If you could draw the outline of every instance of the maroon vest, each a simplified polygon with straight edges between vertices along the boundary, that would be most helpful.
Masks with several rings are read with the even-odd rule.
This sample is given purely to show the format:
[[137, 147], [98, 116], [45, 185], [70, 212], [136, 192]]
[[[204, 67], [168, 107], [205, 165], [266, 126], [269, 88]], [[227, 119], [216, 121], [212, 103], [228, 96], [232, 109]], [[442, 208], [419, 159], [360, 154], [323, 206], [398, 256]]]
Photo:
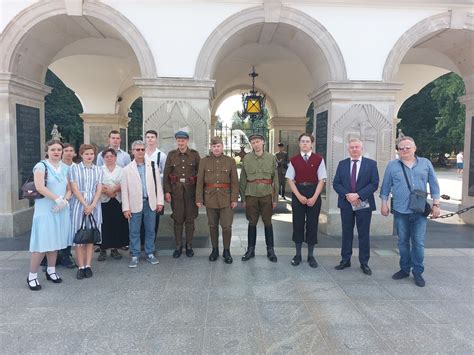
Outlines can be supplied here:
[[307, 163], [304, 159], [301, 154], [299, 154], [291, 158], [291, 163], [295, 171], [295, 180], [296, 184], [305, 182], [317, 184], [318, 180], [317, 171], [322, 161], [322, 156], [316, 153], [312, 152]]

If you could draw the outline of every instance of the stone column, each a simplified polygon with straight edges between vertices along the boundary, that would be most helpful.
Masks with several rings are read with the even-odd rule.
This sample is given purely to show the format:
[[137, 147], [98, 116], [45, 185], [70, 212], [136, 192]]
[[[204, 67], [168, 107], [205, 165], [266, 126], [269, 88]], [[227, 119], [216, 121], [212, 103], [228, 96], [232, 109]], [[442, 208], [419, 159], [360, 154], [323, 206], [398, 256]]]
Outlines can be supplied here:
[[[473, 151], [474, 123], [474, 94], [470, 93], [460, 98], [460, 102], [465, 105], [466, 115], [465, 128], [464, 151], [464, 165], [462, 187], [462, 197], [461, 208], [468, 207], [474, 205], [474, 155]], [[468, 224], [474, 225], [474, 210], [471, 210], [459, 216]], [[466, 88], [470, 87], [466, 83]]]
[[[348, 157], [347, 142], [349, 138], [358, 137], [364, 142], [364, 156], [377, 160], [381, 183], [386, 165], [393, 156], [394, 148], [394, 132], [396, 128], [394, 121], [395, 93], [401, 88], [401, 84], [390, 83], [350, 81], [352, 82], [328, 82], [321, 88], [309, 95], [314, 104], [315, 112], [314, 134], [316, 139], [316, 151], [325, 157], [328, 176], [322, 207], [322, 216], [320, 220], [320, 229], [329, 235], [341, 235], [342, 231], [336, 193], [331, 186], [336, 170], [339, 161]], [[380, 201], [377, 190], [376, 195], [377, 210], [373, 215], [371, 229], [372, 235], [391, 235], [393, 231], [393, 222], [392, 217], [381, 217], [380, 212]]]
[[128, 138], [128, 124], [131, 118], [118, 114], [99, 114], [85, 113], [80, 115], [83, 121], [84, 129], [84, 144], [94, 144], [99, 147], [99, 151], [105, 148], [108, 144], [108, 135], [111, 130], [118, 130], [121, 134], [122, 139], [121, 146], [123, 150], [127, 151], [128, 147], [127, 136]]
[[190, 136], [190, 147], [197, 150], [203, 157], [209, 150], [209, 139], [211, 118], [210, 113], [210, 102], [213, 98], [214, 81], [183, 78], [168, 78], [148, 79], [140, 78], [135, 80], [136, 85], [142, 90], [143, 104], [143, 118], [144, 130], [153, 129], [159, 132], [158, 143], [161, 150], [168, 152], [175, 148], [174, 133], [179, 130], [189, 131]]
[[44, 157], [45, 136], [44, 103], [44, 97], [52, 91], [50, 87], [7, 73], [0, 73], [0, 132], [2, 132], [0, 163], [0, 237], [11, 237], [23, 234], [31, 229], [33, 210], [28, 200], [19, 200], [19, 189], [26, 179], [31, 174], [33, 166]]
[[270, 133], [269, 151], [273, 154], [278, 151], [277, 145], [280, 142], [284, 144], [290, 157], [296, 154], [299, 150], [297, 139], [299, 135], [305, 132], [307, 119], [306, 117], [271, 117], [268, 121], [268, 125]]

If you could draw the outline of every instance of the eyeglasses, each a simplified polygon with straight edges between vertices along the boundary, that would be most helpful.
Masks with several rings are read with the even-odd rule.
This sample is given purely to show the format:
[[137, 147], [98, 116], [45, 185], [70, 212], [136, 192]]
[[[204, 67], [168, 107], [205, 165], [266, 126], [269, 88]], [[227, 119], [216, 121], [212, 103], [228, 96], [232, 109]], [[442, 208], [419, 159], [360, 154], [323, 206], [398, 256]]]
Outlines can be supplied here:
[[138, 151], [145, 151], [145, 148], [136, 148], [133, 150]]
[[411, 146], [406, 146], [402, 147], [398, 147], [398, 149], [399, 151], [403, 151], [408, 150], [412, 148]]

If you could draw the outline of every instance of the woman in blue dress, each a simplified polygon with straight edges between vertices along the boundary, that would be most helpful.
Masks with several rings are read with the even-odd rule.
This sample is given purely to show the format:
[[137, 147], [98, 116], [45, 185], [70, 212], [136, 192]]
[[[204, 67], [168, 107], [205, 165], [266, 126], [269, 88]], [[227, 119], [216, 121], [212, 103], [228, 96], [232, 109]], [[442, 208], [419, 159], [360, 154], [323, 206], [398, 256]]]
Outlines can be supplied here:
[[[102, 190], [103, 170], [97, 166], [93, 164], [97, 150], [95, 146], [87, 144], [80, 145], [79, 153], [82, 160], [80, 163], [73, 166], [70, 171], [70, 179], [71, 187], [74, 197], [71, 202], [71, 213], [72, 217], [71, 226], [72, 235], [74, 235], [80, 228], [84, 216], [93, 216], [97, 226], [100, 230], [102, 222], [102, 216], [100, 199]], [[93, 274], [91, 267], [93, 252], [93, 243], [87, 244], [75, 245], [76, 258], [76, 262], [78, 266], [77, 279], [91, 278]], [[86, 225], [90, 226], [89, 218], [86, 218]]]
[[[70, 192], [68, 186], [68, 167], [61, 160], [63, 146], [59, 141], [53, 140], [46, 143], [46, 159], [36, 164], [33, 170], [35, 186], [37, 190], [45, 198], [37, 199], [35, 202], [30, 241], [31, 262], [30, 271], [27, 282], [30, 289], [36, 291], [41, 289], [38, 279], [37, 272], [41, 262], [46, 254], [48, 266], [46, 270], [46, 278], [54, 283], [61, 283], [62, 280], [56, 272], [55, 268], [57, 255], [57, 251], [62, 249], [72, 244], [69, 207], [67, 200], [70, 196]], [[45, 182], [46, 168], [47, 170], [46, 187]]]

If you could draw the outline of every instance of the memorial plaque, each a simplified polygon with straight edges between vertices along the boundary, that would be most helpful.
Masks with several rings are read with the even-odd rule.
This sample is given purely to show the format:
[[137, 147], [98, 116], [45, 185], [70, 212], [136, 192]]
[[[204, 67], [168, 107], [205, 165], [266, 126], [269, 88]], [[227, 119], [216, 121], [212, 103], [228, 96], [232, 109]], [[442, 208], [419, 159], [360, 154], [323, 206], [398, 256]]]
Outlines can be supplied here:
[[468, 167], [469, 168], [468, 193], [469, 196], [474, 197], [474, 116], [470, 119], [472, 119], [471, 126], [470, 153], [470, 157], [469, 162], [465, 162], [464, 164], [464, 168]]
[[324, 157], [325, 162], [327, 162], [327, 141], [328, 119], [328, 111], [317, 113], [316, 118], [316, 122], [315, 151]]
[[[17, 151], [18, 173], [18, 179], [19, 187], [21, 187], [31, 174], [34, 165], [41, 160], [42, 156], [41, 152], [40, 133], [40, 111], [38, 108], [17, 104], [16, 105], [16, 116], [17, 138]], [[21, 196], [19, 190], [19, 198]]]

